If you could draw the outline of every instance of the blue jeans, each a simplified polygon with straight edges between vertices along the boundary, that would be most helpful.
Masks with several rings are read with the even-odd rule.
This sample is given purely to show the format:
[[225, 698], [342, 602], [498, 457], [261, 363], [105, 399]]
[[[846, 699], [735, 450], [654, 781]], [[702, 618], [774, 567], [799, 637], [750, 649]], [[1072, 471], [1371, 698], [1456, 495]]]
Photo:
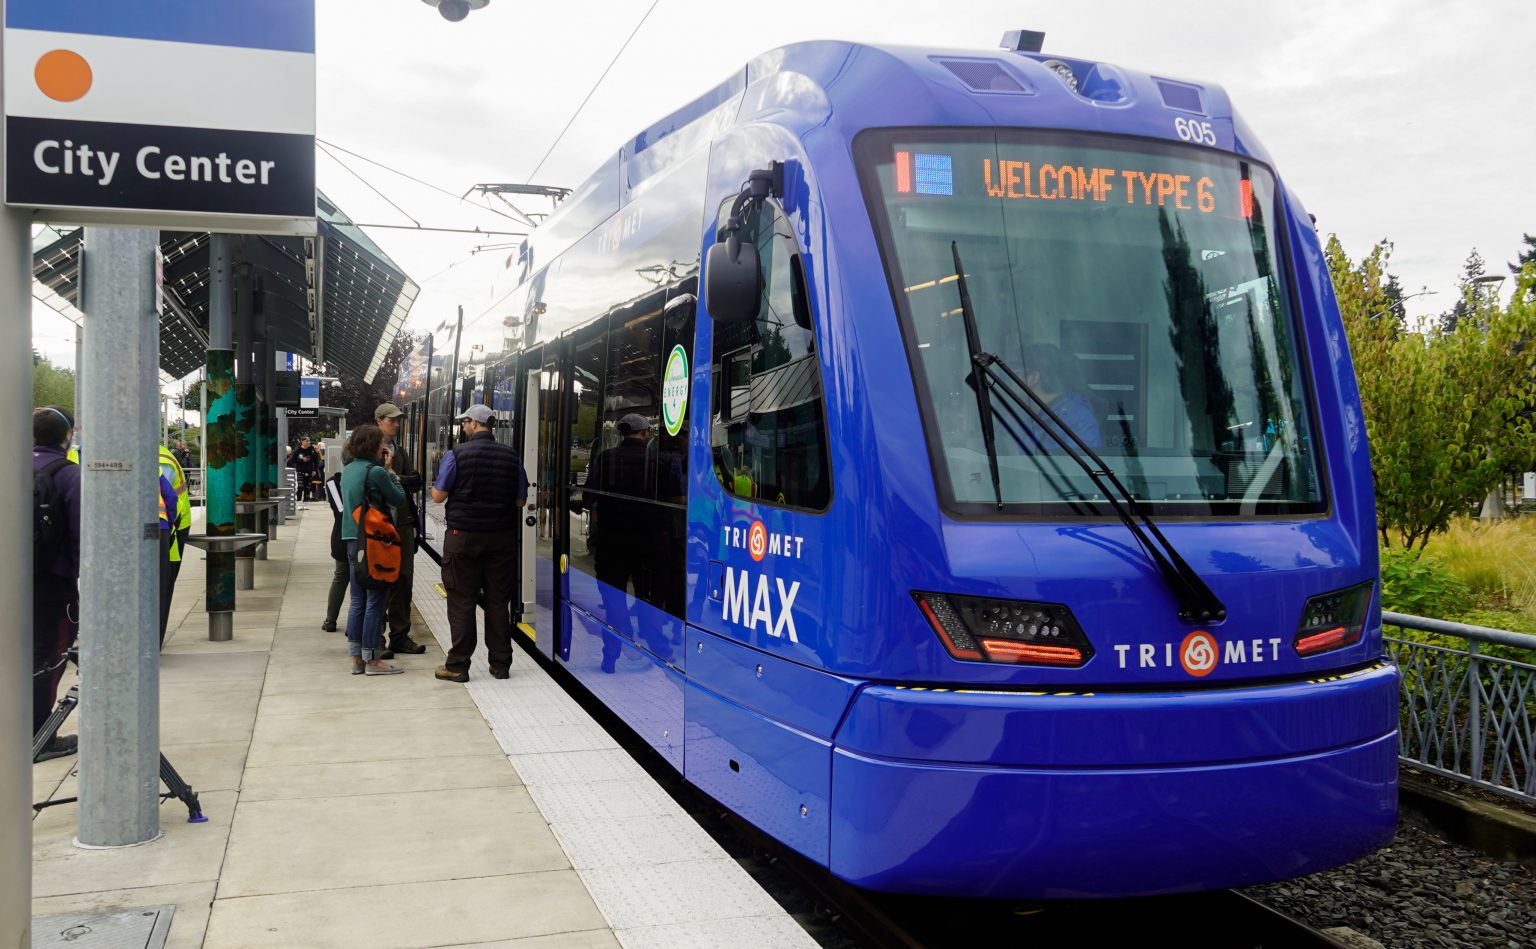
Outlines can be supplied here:
[[[351, 596], [346, 628], [350, 656], [360, 656], [366, 660], [376, 659], [381, 648], [382, 627], [390, 591], [389, 587], [379, 588], [365, 588], [353, 574], [350, 586]], [[356, 540], [348, 540], [347, 545], [349, 565], [355, 563], [358, 544]]]

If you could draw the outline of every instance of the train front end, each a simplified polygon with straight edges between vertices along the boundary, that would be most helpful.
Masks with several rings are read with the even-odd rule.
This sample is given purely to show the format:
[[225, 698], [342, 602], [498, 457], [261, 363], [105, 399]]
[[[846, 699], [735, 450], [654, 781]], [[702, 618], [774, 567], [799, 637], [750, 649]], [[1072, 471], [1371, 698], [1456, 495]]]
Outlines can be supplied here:
[[830, 866], [865, 887], [977, 897], [1095, 898], [1242, 886], [1306, 874], [1356, 859], [1391, 840], [1396, 818], [1398, 672], [1383, 653], [1368, 447], [1342, 327], [1312, 223], [1216, 88], [1015, 53], [1001, 74], [1028, 94], [1010, 96], [999, 79], [960, 120], [934, 121], [943, 103], [909, 124], [874, 123], [850, 136], [858, 193], [828, 199], [828, 217], [868, 215], [873, 252], [840, 251], [830, 293], [850, 316], [873, 466], [862, 518], [886, 528], [858, 557], [882, 582], [845, 600], [878, 605], [843, 624], [880, 628], [878, 643], [838, 669], [874, 681], [858, 690], [832, 742]]

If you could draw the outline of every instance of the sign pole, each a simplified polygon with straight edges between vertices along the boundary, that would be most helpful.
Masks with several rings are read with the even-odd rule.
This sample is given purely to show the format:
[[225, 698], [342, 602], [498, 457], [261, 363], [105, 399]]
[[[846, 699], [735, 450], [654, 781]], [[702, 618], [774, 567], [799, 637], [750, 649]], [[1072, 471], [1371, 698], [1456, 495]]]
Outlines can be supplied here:
[[[11, 565], [0, 573], [0, 603], [5, 603], [4, 640], [17, 648], [11, 662], [0, 664], [0, 946], [30, 946], [32, 833], [31, 734], [32, 550], [23, 530], [0, 531], [0, 560]], [[0, 348], [0, 445], [5, 445], [3, 481], [13, 485], [28, 484], [32, 406], [30, 350], [19, 342], [31, 339], [31, 232], [28, 213], [18, 209], [0, 208], [0, 304], [0, 333], [14, 344]], [[4, 148], [0, 146], [0, 169], [4, 161]]]
[[153, 261], [159, 232], [146, 229], [87, 228], [84, 249], [84, 307], [92, 328], [84, 349], [84, 372], [91, 380], [81, 414], [94, 434], [82, 464], [81, 543], [81, 604], [80, 799], [77, 839], [85, 847], [118, 847], [144, 842], [159, 837], [159, 556], [157, 424], [160, 410], [157, 365], [159, 321], [155, 312]]

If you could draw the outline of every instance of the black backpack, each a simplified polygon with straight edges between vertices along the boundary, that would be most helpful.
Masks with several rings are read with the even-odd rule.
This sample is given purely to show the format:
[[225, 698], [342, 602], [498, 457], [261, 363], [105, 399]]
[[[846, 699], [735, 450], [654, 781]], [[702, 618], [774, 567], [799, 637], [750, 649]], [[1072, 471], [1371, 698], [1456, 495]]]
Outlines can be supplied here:
[[33, 560], [35, 573], [47, 570], [63, 551], [68, 541], [69, 531], [62, 496], [58, 489], [55, 479], [56, 472], [72, 462], [65, 458], [58, 458], [34, 472], [34, 531]]

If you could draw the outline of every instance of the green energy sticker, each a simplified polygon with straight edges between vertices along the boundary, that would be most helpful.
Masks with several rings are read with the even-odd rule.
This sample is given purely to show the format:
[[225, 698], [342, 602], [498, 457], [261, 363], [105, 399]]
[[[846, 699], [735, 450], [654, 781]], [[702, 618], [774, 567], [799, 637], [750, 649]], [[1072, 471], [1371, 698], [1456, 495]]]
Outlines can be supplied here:
[[675, 436], [680, 432], [686, 412], [689, 395], [689, 373], [687, 353], [682, 345], [677, 345], [670, 351], [665, 368], [662, 391], [662, 410], [663, 422], [668, 435]]

